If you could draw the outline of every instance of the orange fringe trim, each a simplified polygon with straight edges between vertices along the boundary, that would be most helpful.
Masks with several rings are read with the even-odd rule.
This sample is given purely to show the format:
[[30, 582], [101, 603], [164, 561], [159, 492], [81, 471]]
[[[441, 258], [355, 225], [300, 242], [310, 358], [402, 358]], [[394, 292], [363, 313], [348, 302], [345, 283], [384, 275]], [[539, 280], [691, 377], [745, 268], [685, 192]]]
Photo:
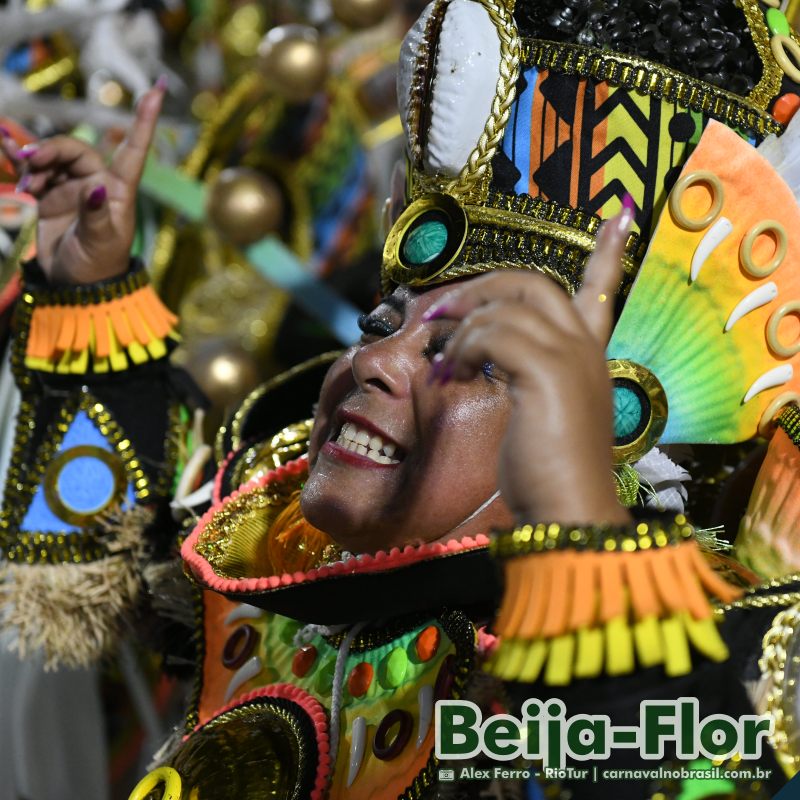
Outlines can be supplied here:
[[178, 337], [174, 327], [179, 319], [165, 307], [151, 286], [146, 285], [123, 297], [90, 305], [50, 305], [34, 307], [27, 342], [25, 363], [28, 368], [49, 372], [83, 374], [91, 370], [97, 373], [126, 370], [130, 361], [139, 364], [164, 357], [167, 352], [165, 339]]
[[632, 672], [637, 662], [644, 668], [662, 664], [670, 677], [688, 673], [691, 669], [690, 645], [710, 659], [723, 662], [729, 654], [717, 628], [708, 596], [728, 603], [741, 595], [741, 590], [728, 584], [710, 568], [694, 539], [658, 549], [623, 552], [551, 551], [512, 558], [505, 563], [506, 590], [494, 628], [502, 640], [486, 668], [501, 679], [531, 682], [542, 676], [545, 684], [567, 685], [575, 678], [591, 678], [603, 673], [618, 675]]

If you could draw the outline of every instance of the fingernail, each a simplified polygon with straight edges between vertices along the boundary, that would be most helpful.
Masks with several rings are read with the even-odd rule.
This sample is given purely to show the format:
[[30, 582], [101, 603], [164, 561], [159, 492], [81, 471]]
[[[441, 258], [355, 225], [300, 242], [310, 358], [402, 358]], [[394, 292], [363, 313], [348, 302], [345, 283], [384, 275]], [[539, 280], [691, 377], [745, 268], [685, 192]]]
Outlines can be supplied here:
[[10, 130], [4, 126], [0, 125], [0, 136], [1, 136], [5, 138], [12, 138], [12, 136]]
[[430, 385], [440, 379], [444, 363], [444, 353], [437, 353], [433, 358], [431, 364], [431, 369], [427, 383]]
[[101, 185], [92, 190], [87, 199], [86, 205], [89, 210], [98, 210], [105, 202], [107, 195], [107, 191], [105, 186]]
[[153, 87], [161, 91], [166, 91], [168, 84], [168, 74], [161, 74], [157, 80]]
[[436, 305], [426, 311], [421, 318], [423, 322], [433, 321], [442, 317], [447, 313], [447, 305]]
[[33, 157], [37, 153], [39, 149], [38, 145], [32, 144], [27, 144], [21, 148], [18, 152], [18, 157], [27, 159]]
[[22, 193], [26, 192], [29, 187], [31, 183], [31, 176], [29, 173], [25, 173], [18, 182], [16, 188], [16, 193]]
[[636, 208], [634, 199], [629, 192], [625, 192], [622, 199], [622, 208], [627, 209], [634, 213], [635, 213]]

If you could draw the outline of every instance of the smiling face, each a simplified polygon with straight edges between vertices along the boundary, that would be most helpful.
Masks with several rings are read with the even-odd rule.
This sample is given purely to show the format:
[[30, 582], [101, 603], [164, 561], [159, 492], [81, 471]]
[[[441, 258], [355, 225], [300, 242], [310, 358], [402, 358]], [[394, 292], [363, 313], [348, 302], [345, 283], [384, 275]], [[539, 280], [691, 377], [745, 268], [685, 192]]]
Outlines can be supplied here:
[[511, 527], [514, 520], [500, 498], [464, 523], [496, 490], [499, 449], [511, 408], [506, 384], [485, 373], [465, 382], [430, 383], [431, 361], [455, 330], [456, 322], [445, 320], [422, 322], [422, 316], [450, 287], [444, 286], [419, 294], [401, 286], [363, 321], [363, 339], [336, 361], [324, 381], [309, 450], [310, 473], [301, 498], [303, 513], [310, 523], [332, 535], [344, 549], [359, 553], [458, 536], [474, 535], [494, 527]]

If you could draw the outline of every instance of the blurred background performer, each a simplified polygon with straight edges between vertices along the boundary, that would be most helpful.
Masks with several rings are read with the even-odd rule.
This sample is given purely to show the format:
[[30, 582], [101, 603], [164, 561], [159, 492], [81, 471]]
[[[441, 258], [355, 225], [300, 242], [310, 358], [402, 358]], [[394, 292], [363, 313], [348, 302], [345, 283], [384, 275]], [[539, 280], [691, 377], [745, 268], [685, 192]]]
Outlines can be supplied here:
[[[166, 622], [153, 629], [151, 608], [158, 565], [171, 564], [174, 535], [166, 505], [173, 478], [191, 455], [203, 457], [202, 439], [219, 425], [227, 409], [263, 379], [300, 359], [341, 345], [342, 334], [313, 312], [292, 306], [292, 286], [273, 282], [247, 258], [246, 247], [267, 238], [312, 283], [330, 280], [353, 330], [355, 305], [370, 305], [378, 287], [372, 271], [366, 281], [358, 262], [379, 250], [382, 205], [402, 143], [393, 90], [400, 39], [418, 11], [380, 0], [303, 5], [238, 2], [129, 4], [111, 1], [100, 3], [16, 2], [0, 5], [0, 122], [8, 152], [47, 137], [69, 133], [92, 143], [109, 159], [132, 125], [134, 105], [161, 75], [166, 96], [153, 154], [159, 169], [146, 174], [137, 202], [134, 252], [146, 262], [168, 307], [181, 313], [181, 347], [174, 356], [201, 384], [210, 405], [182, 378], [167, 391], [172, 401], [150, 407], [145, 420], [139, 403], [99, 386], [106, 378], [77, 370], [26, 378], [11, 351], [9, 328], [12, 311], [20, 306], [20, 264], [35, 257], [36, 200], [24, 186], [24, 169], [0, 154], [0, 302], [6, 359], [0, 387], [7, 424], [0, 461], [7, 487], [0, 546], [2, 556], [0, 686], [0, 769], [3, 800], [117, 796], [156, 747], [185, 691], [161, 674], [159, 651], [166, 631], [181, 639]], [[120, 546], [101, 533], [109, 512], [124, 509], [133, 541]], [[101, 417], [69, 406], [80, 385], [104, 402]], [[170, 674], [180, 676], [186, 653], [172, 652]], [[98, 496], [86, 496], [86, 481], [98, 481]], [[149, 592], [142, 592], [142, 574], [151, 566]], [[168, 334], [166, 349], [173, 350], [178, 340]], [[149, 368], [160, 375], [159, 354]], [[22, 401], [19, 429], [12, 427]], [[189, 429], [196, 443], [184, 446]], [[119, 427], [105, 424], [106, 411]], [[148, 521], [155, 508], [161, 523]]]

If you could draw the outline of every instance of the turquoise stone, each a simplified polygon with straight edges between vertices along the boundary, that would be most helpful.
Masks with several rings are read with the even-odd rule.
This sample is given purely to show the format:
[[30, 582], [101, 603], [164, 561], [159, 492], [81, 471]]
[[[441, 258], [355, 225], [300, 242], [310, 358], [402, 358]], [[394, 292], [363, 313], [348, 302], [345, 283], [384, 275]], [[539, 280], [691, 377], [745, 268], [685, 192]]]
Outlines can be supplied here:
[[640, 426], [642, 419], [642, 408], [640, 400], [636, 393], [629, 387], [616, 385], [613, 392], [614, 412], [614, 434], [616, 439], [622, 439], [633, 433]]
[[403, 257], [409, 263], [415, 265], [427, 264], [442, 253], [447, 243], [448, 235], [448, 229], [444, 223], [434, 220], [430, 220], [420, 224], [410, 232], [403, 247]]
[[766, 13], [766, 20], [770, 33], [774, 35], [781, 35], [790, 36], [790, 26], [784, 13], [776, 8], [769, 8]]

